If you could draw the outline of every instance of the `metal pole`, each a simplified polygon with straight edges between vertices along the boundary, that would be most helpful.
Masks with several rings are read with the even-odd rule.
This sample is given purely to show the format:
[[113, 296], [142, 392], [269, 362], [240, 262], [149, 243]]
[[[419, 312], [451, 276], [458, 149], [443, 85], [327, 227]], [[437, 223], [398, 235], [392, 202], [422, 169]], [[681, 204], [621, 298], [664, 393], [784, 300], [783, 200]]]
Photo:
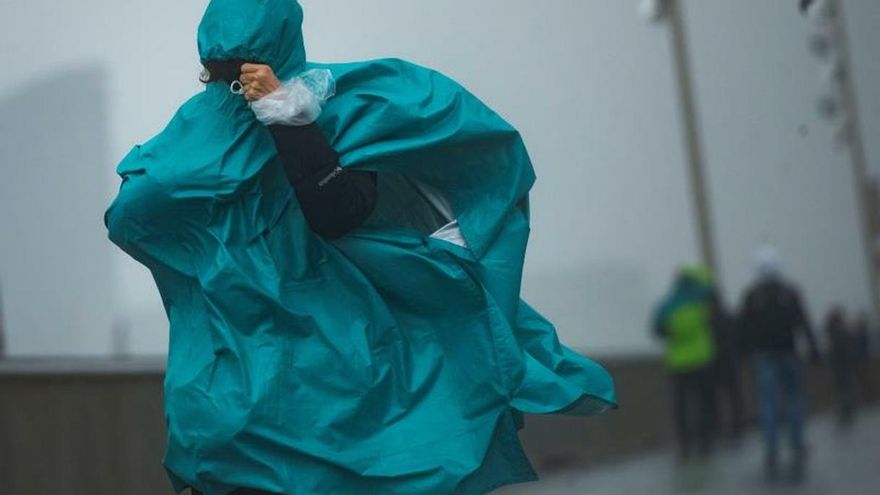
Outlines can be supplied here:
[[682, 122], [682, 128], [685, 145], [693, 204], [702, 263], [712, 270], [713, 274], [718, 277], [718, 268], [714, 240], [714, 232], [711, 214], [711, 205], [706, 180], [705, 162], [693, 88], [691, 64], [686, 29], [680, 0], [668, 0], [666, 6], [670, 21], [670, 35]]
[[875, 262], [873, 236], [870, 211], [870, 199], [868, 193], [869, 174], [855, 87], [843, 4], [843, 0], [831, 0], [836, 14], [833, 31], [838, 54], [844, 72], [840, 79], [841, 101], [849, 120], [848, 129], [848, 144], [854, 179], [855, 194], [862, 232], [865, 259], [869, 270], [868, 276], [873, 298], [873, 309], [876, 316], [880, 316], [880, 280], [878, 280], [878, 268]]

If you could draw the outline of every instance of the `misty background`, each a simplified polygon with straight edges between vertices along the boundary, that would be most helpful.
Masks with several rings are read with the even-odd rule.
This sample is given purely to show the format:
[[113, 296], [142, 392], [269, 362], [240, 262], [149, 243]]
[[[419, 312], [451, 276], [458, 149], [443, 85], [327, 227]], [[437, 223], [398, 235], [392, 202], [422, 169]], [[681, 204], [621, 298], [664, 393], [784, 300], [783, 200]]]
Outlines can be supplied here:
[[[684, 128], [668, 26], [639, 16], [635, 1], [605, 0], [452, 0], [434, 1], [390, 0], [304, 0], [306, 48], [312, 61], [336, 62], [398, 56], [445, 72], [479, 96], [522, 132], [539, 178], [532, 195], [532, 235], [526, 262], [524, 297], [553, 321], [566, 344], [593, 355], [659, 354], [647, 330], [651, 311], [680, 264], [699, 260], [699, 238], [688, 175]], [[114, 167], [130, 148], [159, 132], [182, 102], [201, 89], [195, 31], [207, 1], [0, 0], [1, 10], [16, 14], [0, 16], [0, 173], [0, 295], [8, 355], [164, 355], [168, 325], [150, 274], [107, 241], [101, 217], [119, 187]], [[837, 125], [816, 109], [830, 82], [822, 62], [809, 48], [815, 25], [797, 14], [794, 2], [685, 0], [683, 4], [699, 133], [703, 147], [721, 288], [732, 306], [753, 277], [752, 254], [764, 242], [778, 247], [788, 273], [801, 287], [815, 323], [836, 302], [853, 312], [871, 309], [870, 262], [863, 248], [854, 176], [847, 148], [836, 140]], [[880, 41], [880, 1], [847, 0], [845, 21], [851, 44], [852, 71], [868, 160], [874, 174], [880, 173], [880, 67], [875, 60]]]

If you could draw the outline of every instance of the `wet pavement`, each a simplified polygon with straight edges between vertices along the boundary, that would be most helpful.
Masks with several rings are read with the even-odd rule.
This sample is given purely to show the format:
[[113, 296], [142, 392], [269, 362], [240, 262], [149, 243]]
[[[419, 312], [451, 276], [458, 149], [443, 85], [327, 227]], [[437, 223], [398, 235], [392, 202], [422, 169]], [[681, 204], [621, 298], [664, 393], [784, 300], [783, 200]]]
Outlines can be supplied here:
[[803, 482], [795, 483], [783, 480], [772, 483], [765, 481], [762, 467], [764, 455], [762, 443], [757, 431], [748, 432], [738, 447], [721, 447], [710, 457], [683, 464], [678, 463], [672, 451], [656, 451], [616, 463], [598, 465], [589, 470], [564, 472], [547, 475], [539, 482], [515, 486], [497, 491], [492, 495], [664, 495], [668, 494], [757, 495], [769, 494], [814, 495], [846, 494], [861, 495], [880, 494], [880, 407], [861, 412], [853, 426], [848, 429], [840, 429], [832, 416], [820, 416], [812, 419], [806, 428], [809, 448], [808, 473]]

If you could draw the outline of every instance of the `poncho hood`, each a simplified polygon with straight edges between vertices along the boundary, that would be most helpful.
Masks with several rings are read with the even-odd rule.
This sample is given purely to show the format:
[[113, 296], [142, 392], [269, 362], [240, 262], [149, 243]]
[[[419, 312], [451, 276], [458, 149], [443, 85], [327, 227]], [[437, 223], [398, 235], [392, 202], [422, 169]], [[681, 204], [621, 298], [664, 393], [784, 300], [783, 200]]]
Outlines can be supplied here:
[[209, 5], [199, 25], [198, 34], [199, 54], [202, 62], [239, 59], [269, 64], [281, 79], [289, 79], [305, 68], [306, 58], [302, 32], [303, 10], [296, 0], [214, 0]]

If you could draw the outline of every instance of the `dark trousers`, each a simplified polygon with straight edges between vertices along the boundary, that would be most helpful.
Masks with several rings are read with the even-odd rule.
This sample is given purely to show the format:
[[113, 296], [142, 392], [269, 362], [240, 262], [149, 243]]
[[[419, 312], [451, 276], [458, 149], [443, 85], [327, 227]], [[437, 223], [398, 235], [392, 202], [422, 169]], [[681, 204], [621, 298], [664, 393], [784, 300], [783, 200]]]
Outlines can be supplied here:
[[793, 352], [777, 353], [764, 351], [756, 353], [755, 360], [757, 370], [758, 388], [761, 418], [768, 458], [773, 462], [777, 456], [778, 448], [778, 428], [783, 399], [787, 401], [787, 415], [790, 444], [796, 455], [803, 452], [803, 431], [805, 408], [804, 390], [801, 374], [801, 364]]
[[711, 447], [713, 436], [716, 410], [713, 384], [713, 373], [711, 367], [708, 367], [688, 372], [672, 374], [673, 408], [673, 417], [678, 440], [679, 452], [683, 458], [689, 456], [696, 444], [702, 452], [707, 452]]
[[725, 432], [733, 439], [737, 439], [742, 431], [744, 423], [744, 407], [741, 382], [741, 374], [738, 364], [726, 363], [716, 366], [716, 382], [718, 405], [718, 417], [724, 416], [727, 421]]
[[851, 355], [840, 351], [831, 353], [830, 362], [832, 373], [834, 378], [835, 392], [837, 400], [839, 422], [845, 425], [851, 423], [855, 414], [856, 404], [856, 394], [855, 369]]

